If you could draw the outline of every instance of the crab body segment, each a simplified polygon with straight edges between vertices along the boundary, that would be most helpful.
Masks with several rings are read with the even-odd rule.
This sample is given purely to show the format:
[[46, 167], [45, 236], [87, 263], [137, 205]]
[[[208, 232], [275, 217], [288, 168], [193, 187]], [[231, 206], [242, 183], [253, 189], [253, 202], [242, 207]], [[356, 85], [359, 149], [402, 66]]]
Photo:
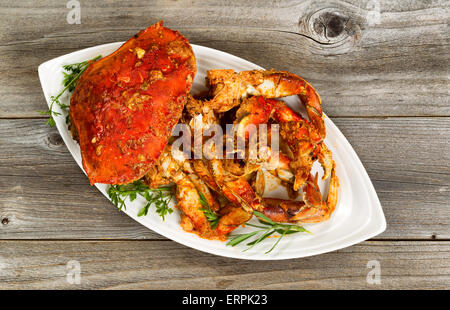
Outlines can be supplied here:
[[115, 52], [90, 65], [81, 77], [71, 99], [70, 110], [70, 118], [80, 145], [83, 165], [91, 183], [127, 184], [143, 177], [156, 161], [166, 145], [172, 130], [179, 120], [196, 71], [196, 60], [187, 39], [177, 32], [164, 27], [161, 21], [140, 32], [125, 43]]

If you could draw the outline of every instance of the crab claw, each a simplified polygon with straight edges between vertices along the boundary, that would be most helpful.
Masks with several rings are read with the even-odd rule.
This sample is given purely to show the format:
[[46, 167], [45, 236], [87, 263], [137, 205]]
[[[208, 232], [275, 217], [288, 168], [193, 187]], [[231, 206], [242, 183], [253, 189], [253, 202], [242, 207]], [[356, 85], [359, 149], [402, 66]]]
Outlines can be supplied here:
[[286, 123], [282, 123], [280, 127], [280, 132], [281, 136], [293, 153], [293, 159], [290, 163], [290, 166], [295, 177], [293, 188], [295, 191], [299, 190], [306, 181], [309, 175], [314, 162], [313, 156], [316, 145], [311, 141], [309, 129], [306, 122], [288, 122]]
[[302, 201], [287, 200], [274, 198], [263, 198], [261, 203], [265, 206], [261, 212], [272, 220], [276, 222], [298, 222], [292, 219], [306, 204]]
[[331, 152], [323, 142], [318, 145], [317, 152], [317, 156], [318, 160], [322, 167], [324, 172], [322, 179], [323, 180], [327, 179], [330, 175], [333, 168], [332, 152]]
[[301, 209], [293, 219], [294, 220], [305, 223], [318, 223], [327, 220], [334, 211], [337, 204], [337, 191], [340, 184], [335, 172], [335, 163], [333, 163], [333, 167], [331, 171], [331, 175], [328, 196], [327, 201], [323, 201], [317, 182], [317, 173], [314, 178], [310, 175], [306, 184], [303, 190], [303, 200], [305, 203], [305, 207]]

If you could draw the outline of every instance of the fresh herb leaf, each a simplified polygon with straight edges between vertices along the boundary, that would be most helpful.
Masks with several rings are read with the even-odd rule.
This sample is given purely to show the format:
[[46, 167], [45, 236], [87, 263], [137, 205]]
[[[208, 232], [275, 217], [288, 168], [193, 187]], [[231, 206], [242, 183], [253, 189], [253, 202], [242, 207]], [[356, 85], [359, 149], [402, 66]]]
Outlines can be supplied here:
[[259, 220], [259, 222], [264, 223], [266, 223], [272, 225], [276, 224], [276, 222], [275, 222], [266, 216], [264, 214], [257, 211], [254, 211], [253, 213]]
[[169, 203], [173, 196], [173, 193], [171, 189], [168, 192], [167, 188], [163, 190], [163, 188], [159, 188], [157, 191], [149, 192], [148, 191], [146, 196], [145, 194], [144, 196], [149, 203], [149, 205], [153, 203], [156, 209], [156, 212], [161, 216], [164, 221], [165, 219], [165, 215], [173, 213], [173, 209], [169, 207]]
[[247, 234], [242, 234], [233, 236], [229, 242], [225, 245], [234, 246], [244, 241], [262, 231], [255, 231]]
[[139, 210], [137, 214], [138, 217], [145, 216], [148, 214], [148, 211], [151, 205], [150, 203], [147, 203], [144, 207]]
[[298, 225], [292, 224], [279, 223], [275, 222], [263, 214], [257, 211], [252, 212], [258, 219], [258, 221], [263, 225], [257, 225], [249, 223], [245, 224], [248, 226], [260, 228], [260, 230], [253, 231], [246, 234], [243, 234], [232, 236], [230, 240], [226, 245], [235, 246], [252, 237], [256, 236], [256, 239], [246, 244], [249, 247], [243, 251], [246, 251], [250, 249], [257, 244], [261, 243], [264, 240], [276, 233], [280, 235], [278, 239], [272, 247], [264, 254], [270, 253], [279, 243], [282, 238], [286, 235], [300, 232], [304, 232], [311, 233], [303, 227]]
[[111, 185], [107, 192], [112, 202], [119, 210], [126, 209], [126, 201], [127, 197], [130, 201], [134, 201], [138, 195], [142, 196], [148, 203], [138, 211], [138, 216], [146, 216], [150, 207], [154, 205], [158, 214], [165, 220], [165, 216], [172, 213], [173, 209], [169, 207], [169, 203], [173, 197], [172, 188], [167, 186], [156, 189], [149, 188], [141, 179], [132, 183], [124, 185]]
[[205, 197], [202, 192], [198, 191], [200, 198], [199, 200], [201, 204], [204, 208], [200, 209], [203, 212], [207, 219], [210, 223], [212, 229], [214, 229], [217, 227], [220, 217], [213, 211], [211, 209]]
[[268, 251], [264, 254], [270, 253], [278, 244], [282, 238], [286, 235], [287, 231], [283, 231], [281, 235], [269, 251]]
[[61, 115], [61, 113], [53, 111], [53, 106], [55, 103], [63, 110], [68, 110], [69, 106], [60, 102], [60, 97], [67, 91], [72, 92], [75, 88], [78, 81], [80, 77], [87, 68], [91, 62], [93, 62], [101, 58], [101, 55], [87, 61], [63, 66], [63, 69], [68, 72], [63, 72], [64, 76], [63, 83], [64, 88], [59, 94], [55, 96], [51, 96], [51, 103], [49, 109], [46, 111], [39, 111], [44, 115], [48, 115], [49, 119], [45, 123], [50, 127], [55, 126], [55, 122], [54, 117]]
[[246, 249], [247, 250], [249, 249], [256, 244], [260, 242], [270, 236], [276, 231], [272, 229], [267, 232], [266, 232], [259, 237], [259, 238], [251, 242], [247, 243], [247, 246], [250, 246], [250, 248]]

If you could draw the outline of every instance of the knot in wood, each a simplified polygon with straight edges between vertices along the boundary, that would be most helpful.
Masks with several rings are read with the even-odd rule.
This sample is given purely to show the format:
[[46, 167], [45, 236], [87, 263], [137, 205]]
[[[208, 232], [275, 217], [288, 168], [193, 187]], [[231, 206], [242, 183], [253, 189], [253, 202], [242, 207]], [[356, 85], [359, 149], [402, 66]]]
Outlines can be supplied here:
[[10, 224], [9, 223], [9, 219], [6, 217], [2, 219], [1, 223], [4, 225]]
[[318, 17], [318, 18], [314, 20], [314, 29], [319, 35], [323, 35], [326, 38], [334, 38], [338, 36], [343, 33], [345, 25], [347, 21], [344, 17], [336, 13], [330, 12], [325, 12]]
[[63, 141], [61, 136], [57, 133], [52, 133], [48, 135], [48, 141], [51, 146], [58, 146], [63, 144]]
[[329, 7], [329, 3], [319, 2], [314, 2], [315, 4], [309, 7], [303, 16], [299, 19], [299, 31], [303, 36], [308, 37], [317, 44], [312, 45], [317, 49], [316, 53], [327, 55], [335, 55], [352, 52], [357, 45], [360, 38], [361, 30], [361, 24], [363, 24], [363, 20], [359, 12], [340, 5]]
[[313, 31], [320, 42], [327, 43], [331, 44], [337, 42], [344, 40], [349, 37], [351, 37], [354, 32], [352, 29], [352, 23], [349, 17], [346, 16], [339, 12], [335, 12], [326, 10], [322, 10], [312, 15], [310, 23]]

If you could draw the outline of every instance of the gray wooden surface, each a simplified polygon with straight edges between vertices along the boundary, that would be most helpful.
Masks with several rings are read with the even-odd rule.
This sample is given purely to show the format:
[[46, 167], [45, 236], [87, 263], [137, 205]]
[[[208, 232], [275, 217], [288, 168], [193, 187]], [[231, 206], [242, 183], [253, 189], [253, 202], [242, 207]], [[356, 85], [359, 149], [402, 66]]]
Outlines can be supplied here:
[[[448, 1], [184, 1], [81, 1], [81, 25], [69, 25], [66, 20], [66, 1], [19, 1], [3, 0], [0, 7], [0, 289], [17, 288], [230, 288], [302, 289], [307, 288], [387, 289], [392, 288], [450, 288], [450, 169], [449, 34], [450, 6]], [[324, 110], [341, 130], [356, 150], [374, 184], [387, 219], [387, 230], [372, 240], [341, 250], [309, 258], [270, 262], [241, 261], [213, 256], [176, 244], [140, 225], [114, 208], [87, 180], [70, 155], [56, 130], [47, 128], [39, 110], [47, 109], [37, 75], [37, 66], [46, 60], [87, 47], [124, 40], [161, 18], [168, 27], [181, 31], [191, 42], [225, 51], [269, 68], [285, 69], [301, 75], [315, 85], [322, 97]], [[75, 259], [81, 263], [81, 285], [71, 285], [66, 280], [66, 263]], [[378, 260], [381, 267], [381, 284], [367, 284], [368, 262]]]

